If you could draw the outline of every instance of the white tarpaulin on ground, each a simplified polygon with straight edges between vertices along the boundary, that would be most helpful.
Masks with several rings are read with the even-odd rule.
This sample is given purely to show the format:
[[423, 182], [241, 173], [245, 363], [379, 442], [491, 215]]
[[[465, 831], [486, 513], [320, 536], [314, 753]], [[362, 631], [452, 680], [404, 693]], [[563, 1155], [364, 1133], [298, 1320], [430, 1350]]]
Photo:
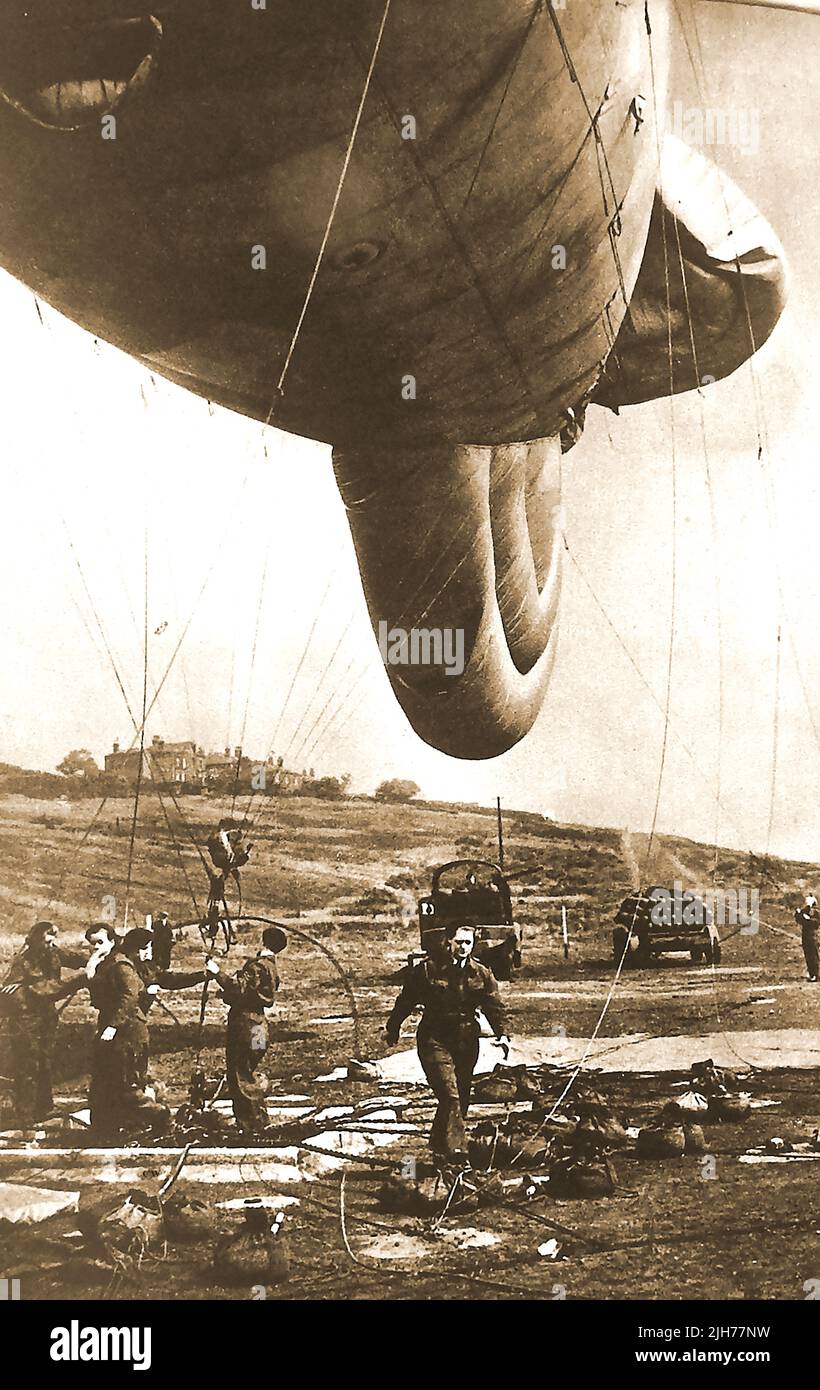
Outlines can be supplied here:
[[[735, 1071], [742, 1070], [745, 1064], [760, 1069], [792, 1068], [801, 1069], [820, 1066], [820, 1030], [800, 1029], [773, 1029], [658, 1037], [642, 1033], [597, 1039], [590, 1049], [585, 1066], [601, 1072], [638, 1072], [655, 1073], [688, 1071], [693, 1063], [711, 1057], [717, 1066]], [[583, 1038], [548, 1036], [517, 1039], [509, 1058], [509, 1064], [578, 1064], [589, 1043]], [[425, 1079], [416, 1053], [413, 1049], [391, 1055], [378, 1063], [380, 1079], [386, 1082], [424, 1083]], [[476, 1072], [491, 1072], [501, 1059], [501, 1053], [491, 1040], [482, 1038]]]
[[78, 1209], [79, 1191], [57, 1191], [13, 1183], [0, 1183], [0, 1219], [15, 1224], [34, 1224], [45, 1220], [61, 1212], [72, 1212]]

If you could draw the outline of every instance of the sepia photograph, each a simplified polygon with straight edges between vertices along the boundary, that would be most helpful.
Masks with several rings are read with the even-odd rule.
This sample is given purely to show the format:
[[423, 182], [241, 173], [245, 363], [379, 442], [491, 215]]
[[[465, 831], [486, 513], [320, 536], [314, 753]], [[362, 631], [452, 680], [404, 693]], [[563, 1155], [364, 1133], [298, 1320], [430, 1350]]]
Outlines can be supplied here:
[[808, 1351], [820, 1269], [820, 652], [817, 647], [820, 232], [820, 2], [789, 0], [0, 0], [0, 345], [3, 643], [0, 690], [0, 1303], [39, 1306], [41, 1364], [119, 1361], [135, 1370], [167, 1369], [162, 1306], [283, 1303], [540, 1303], [549, 1336], [578, 1335], [605, 1304], [626, 1372], [643, 1362], [782, 1364], [778, 1316]]

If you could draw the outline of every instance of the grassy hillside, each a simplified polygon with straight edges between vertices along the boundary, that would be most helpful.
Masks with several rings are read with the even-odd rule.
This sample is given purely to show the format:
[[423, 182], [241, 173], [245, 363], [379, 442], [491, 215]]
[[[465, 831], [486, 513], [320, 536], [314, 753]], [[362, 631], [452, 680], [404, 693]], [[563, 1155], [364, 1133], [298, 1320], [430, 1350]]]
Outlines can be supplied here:
[[[422, 804], [388, 805], [362, 799], [334, 802], [295, 798], [255, 803], [251, 808], [253, 857], [243, 876], [243, 910], [268, 915], [326, 912], [332, 919], [383, 916], [400, 922], [415, 917], [415, 898], [428, 887], [432, 868], [452, 858], [497, 856], [495, 812]], [[133, 802], [125, 799], [108, 799], [95, 821], [99, 803], [44, 801], [18, 795], [0, 798], [0, 820], [5, 848], [0, 880], [3, 915], [2, 938], [18, 935], [39, 917], [52, 917], [67, 929], [79, 929], [105, 912], [107, 898], [114, 897], [121, 922], [126, 888]], [[613, 908], [640, 872], [645, 878], [681, 879], [687, 887], [712, 883], [713, 847], [671, 837], [658, 837], [650, 864], [644, 866], [645, 838], [625, 843], [618, 831], [557, 824], [529, 813], [508, 812], [504, 818], [505, 851], [521, 921], [549, 928], [559, 921], [561, 900], [570, 906], [576, 930], [610, 923]], [[130, 896], [131, 918], [162, 904], [175, 920], [195, 920], [203, 906], [208, 882], [199, 852], [220, 816], [231, 811], [230, 799], [219, 801], [187, 796], [176, 804], [151, 792], [142, 797], [135, 837]], [[717, 884], [760, 888], [773, 921], [789, 921], [791, 904], [813, 880], [813, 865], [772, 860], [765, 866], [738, 851], [719, 851]], [[516, 869], [538, 864], [541, 872], [515, 878]]]

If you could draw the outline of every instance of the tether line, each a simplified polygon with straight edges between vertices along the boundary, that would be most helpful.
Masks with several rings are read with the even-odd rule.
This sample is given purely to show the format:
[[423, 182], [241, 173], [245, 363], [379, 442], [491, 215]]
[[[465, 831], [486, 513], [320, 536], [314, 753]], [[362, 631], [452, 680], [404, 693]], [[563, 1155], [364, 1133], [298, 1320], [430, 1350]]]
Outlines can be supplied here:
[[276, 387], [276, 395], [267, 414], [265, 425], [270, 424], [279, 398], [283, 390], [285, 381], [321, 268], [348, 171], [384, 33], [392, 1], [386, 0], [379, 28], [340, 174], [323, 236], [299, 316]]
[[143, 771], [148, 679], [148, 611], [149, 601], [148, 578], [148, 536], [146, 528], [144, 539], [144, 598], [142, 715], [140, 728], [139, 755], [130, 838], [125, 892], [124, 927], [127, 928], [137, 823]]

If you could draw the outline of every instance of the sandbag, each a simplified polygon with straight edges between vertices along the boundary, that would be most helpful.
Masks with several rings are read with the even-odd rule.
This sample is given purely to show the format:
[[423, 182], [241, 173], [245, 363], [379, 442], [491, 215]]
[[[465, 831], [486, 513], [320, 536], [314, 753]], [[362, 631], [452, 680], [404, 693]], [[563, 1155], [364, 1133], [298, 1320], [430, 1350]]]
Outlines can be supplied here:
[[740, 1094], [717, 1094], [710, 1097], [707, 1119], [722, 1122], [742, 1122], [749, 1118], [751, 1111], [751, 1100], [748, 1095]]
[[220, 1233], [220, 1219], [212, 1209], [198, 1199], [182, 1194], [174, 1194], [163, 1206], [166, 1237], [171, 1241], [182, 1243], [193, 1243], [212, 1238]]
[[469, 1145], [470, 1161], [476, 1170], [519, 1168], [523, 1170], [543, 1166], [549, 1157], [550, 1142], [541, 1135], [517, 1135], [500, 1132], [497, 1136], [485, 1134], [472, 1139]]
[[505, 1067], [499, 1063], [490, 1074], [477, 1078], [473, 1085], [472, 1094], [472, 1103], [496, 1103], [501, 1104], [514, 1103], [518, 1097], [518, 1081], [513, 1068]]
[[518, 1101], [539, 1099], [541, 1095], [541, 1087], [537, 1077], [529, 1072], [523, 1064], [509, 1069], [516, 1083]]
[[692, 1065], [690, 1073], [692, 1088], [708, 1097], [716, 1093], [728, 1091], [738, 1087], [738, 1077], [733, 1073], [725, 1069], [717, 1067], [711, 1058]]
[[440, 1175], [438, 1173], [412, 1179], [399, 1174], [391, 1174], [386, 1179], [379, 1190], [377, 1199], [380, 1210], [386, 1213], [424, 1216], [433, 1214], [440, 1209], [441, 1205], [446, 1198], [447, 1191]]
[[614, 1191], [614, 1183], [609, 1167], [606, 1163], [579, 1160], [572, 1156], [565, 1156], [554, 1161], [550, 1168], [549, 1177], [549, 1193], [556, 1198], [586, 1198], [608, 1196]]
[[235, 1127], [227, 1116], [213, 1109], [197, 1109], [186, 1103], [179, 1107], [174, 1120], [174, 1129], [189, 1138], [192, 1133], [199, 1137], [216, 1140], [235, 1134]]
[[552, 1119], [540, 1119], [539, 1130], [545, 1140], [555, 1139], [561, 1141], [570, 1141], [576, 1132], [579, 1124], [577, 1120], [566, 1121], [557, 1117]]
[[215, 1281], [223, 1285], [251, 1285], [283, 1282], [289, 1277], [290, 1269], [289, 1243], [282, 1232], [283, 1214], [279, 1213], [271, 1223], [268, 1214], [263, 1208], [244, 1211], [245, 1229], [236, 1235], [227, 1237], [220, 1241], [213, 1252], [212, 1269]]
[[686, 1145], [686, 1140], [683, 1124], [648, 1126], [640, 1129], [636, 1143], [636, 1152], [639, 1157], [650, 1158], [658, 1158], [679, 1157], [683, 1155]]
[[708, 1151], [703, 1130], [700, 1125], [688, 1122], [683, 1125], [685, 1141], [685, 1155], [702, 1154]]
[[468, 1146], [470, 1161], [474, 1168], [479, 1171], [509, 1168], [520, 1151], [520, 1145], [509, 1136], [500, 1133], [496, 1136], [482, 1135], [470, 1139]]
[[544, 1166], [552, 1155], [552, 1143], [541, 1134], [529, 1137], [524, 1137], [519, 1142], [519, 1152], [514, 1158], [511, 1166], [516, 1168], [531, 1169]]
[[482, 1177], [477, 1181], [479, 1207], [489, 1207], [503, 1204], [512, 1198], [519, 1199], [524, 1196], [524, 1180], [516, 1176], [494, 1171]]
[[607, 1148], [624, 1147], [629, 1140], [624, 1126], [608, 1107], [584, 1103], [575, 1109], [582, 1112], [574, 1131], [573, 1139], [576, 1150], [585, 1148], [591, 1152], [602, 1151]]

